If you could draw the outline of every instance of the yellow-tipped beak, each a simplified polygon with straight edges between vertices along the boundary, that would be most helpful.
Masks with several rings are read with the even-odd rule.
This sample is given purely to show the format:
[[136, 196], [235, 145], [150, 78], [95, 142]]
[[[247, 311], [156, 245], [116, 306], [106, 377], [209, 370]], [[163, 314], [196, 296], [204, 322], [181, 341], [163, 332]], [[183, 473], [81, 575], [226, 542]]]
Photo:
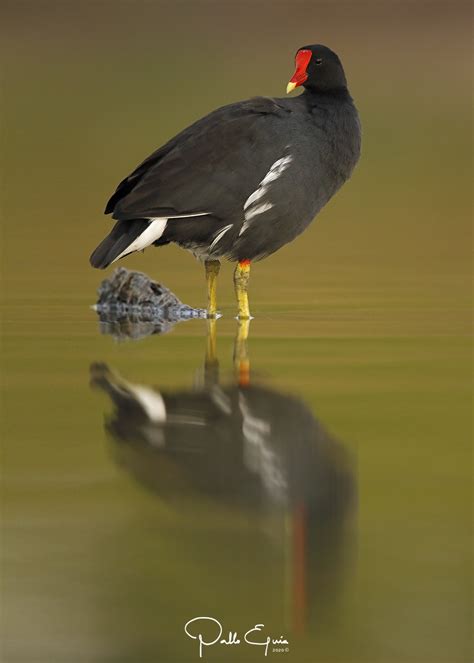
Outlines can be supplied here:
[[297, 86], [297, 84], [293, 82], [290, 81], [287, 86], [286, 91], [287, 94], [291, 93]]

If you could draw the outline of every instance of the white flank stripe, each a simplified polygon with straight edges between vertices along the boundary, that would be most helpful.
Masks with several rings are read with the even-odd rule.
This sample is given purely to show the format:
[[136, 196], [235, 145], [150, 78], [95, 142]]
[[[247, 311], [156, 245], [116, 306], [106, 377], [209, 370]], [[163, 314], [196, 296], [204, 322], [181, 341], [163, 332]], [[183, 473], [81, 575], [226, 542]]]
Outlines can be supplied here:
[[273, 207], [273, 203], [265, 202], [255, 205], [259, 201], [268, 193], [270, 184], [279, 178], [288, 167], [292, 161], [293, 157], [290, 155], [279, 159], [273, 163], [268, 172], [262, 180], [256, 190], [249, 196], [244, 205], [244, 212], [245, 220], [240, 230], [239, 237], [249, 228], [250, 222], [256, 216], [265, 212]]
[[267, 202], [256, 206], [246, 212], [245, 216], [246, 222], [248, 222], [253, 218], [258, 215], [272, 208], [273, 204]]
[[288, 167], [292, 160], [292, 156], [289, 155], [276, 161], [271, 167], [269, 171], [260, 184], [266, 185], [277, 179]]
[[258, 188], [249, 196], [244, 205], [244, 212], [248, 207], [255, 202], [260, 198], [267, 192], [267, 188], [266, 186], [262, 186], [261, 182]]
[[210, 253], [211, 251], [229, 229], [232, 228], [232, 224], [228, 224], [230, 225], [225, 226], [217, 235], [209, 247], [208, 252]]
[[[190, 218], [209, 215], [209, 213], [205, 212], [201, 212], [203, 213], [193, 213], [178, 215], [176, 215], [168, 217], [169, 220], [175, 219], [186, 218]], [[153, 217], [149, 217], [150, 220], [153, 220]]]
[[273, 163], [268, 172], [259, 184], [259, 187], [249, 196], [244, 205], [244, 212], [253, 203], [260, 199], [268, 190], [268, 185], [279, 177], [288, 167], [292, 160], [292, 155], [287, 156], [279, 159]]
[[239, 232], [239, 237], [248, 229], [249, 225], [245, 220]]

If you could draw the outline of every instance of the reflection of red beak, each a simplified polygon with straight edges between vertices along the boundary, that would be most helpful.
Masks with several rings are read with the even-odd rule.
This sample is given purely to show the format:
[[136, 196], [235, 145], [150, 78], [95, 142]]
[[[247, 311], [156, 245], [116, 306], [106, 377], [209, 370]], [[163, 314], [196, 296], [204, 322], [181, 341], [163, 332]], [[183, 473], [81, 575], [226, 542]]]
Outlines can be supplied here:
[[309, 50], [300, 50], [296, 55], [295, 59], [296, 65], [296, 69], [294, 74], [287, 86], [286, 90], [287, 94], [294, 90], [297, 87], [303, 84], [307, 80], [308, 76], [306, 70], [312, 56], [312, 52]]

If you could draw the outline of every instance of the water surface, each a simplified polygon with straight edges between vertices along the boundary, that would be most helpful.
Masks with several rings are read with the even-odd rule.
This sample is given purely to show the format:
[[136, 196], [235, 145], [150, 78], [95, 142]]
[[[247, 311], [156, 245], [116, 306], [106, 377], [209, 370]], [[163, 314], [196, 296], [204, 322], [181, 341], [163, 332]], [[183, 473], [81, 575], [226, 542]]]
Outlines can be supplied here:
[[[15, 3], [6, 8], [3, 33], [2, 234], [2, 603], [3, 660], [7, 663], [186, 663], [199, 660], [198, 643], [184, 634], [185, 622], [207, 614], [239, 634], [262, 622], [269, 635], [288, 640], [289, 652], [269, 653], [268, 659], [306, 663], [461, 663], [470, 660], [470, 532], [471, 388], [470, 381], [471, 231], [470, 9], [437, 3], [368, 3], [332, 8], [331, 3], [260, 3], [221, 3]], [[221, 270], [216, 354], [210, 357], [205, 319], [183, 322], [168, 333], [120, 343], [101, 333], [92, 306], [102, 274], [88, 268], [88, 255], [110, 228], [100, 211], [117, 182], [151, 151], [186, 125], [221, 104], [259, 94], [282, 95], [297, 46], [319, 40], [341, 53], [364, 124], [363, 157], [352, 179], [300, 239], [251, 269], [252, 314], [247, 353], [237, 370], [233, 357], [237, 329], [229, 265]], [[205, 301], [202, 269], [186, 252], [169, 247], [130, 257], [124, 264], [166, 284], [185, 303], [199, 308]], [[206, 649], [204, 660], [255, 662], [265, 658], [261, 647], [223, 645]], [[125, 397], [138, 386], [148, 396], [149, 418]]]
[[[206, 320], [183, 322], [167, 335], [120, 343], [100, 333], [94, 311], [61, 301], [49, 308], [10, 306], [5, 335], [7, 376], [5, 440], [4, 599], [9, 608], [5, 621], [9, 629], [6, 660], [39, 661], [191, 661], [197, 658], [197, 643], [184, 636], [183, 626], [191, 617], [217, 617], [225, 629], [243, 631], [264, 622], [270, 635], [289, 639], [289, 660], [388, 660], [446, 660], [466, 644], [468, 524], [467, 368], [467, 339], [443, 334], [347, 334], [348, 316], [353, 327], [364, 328], [366, 314], [352, 315], [335, 302], [333, 312], [288, 310], [275, 317], [264, 312], [251, 323], [248, 351], [251, 378], [235, 369], [233, 357], [237, 323], [229, 316], [217, 322], [217, 363], [209, 355]], [[151, 402], [148, 417], [132, 397], [138, 385], [161, 394], [168, 419], [163, 425], [158, 402]], [[208, 648], [209, 660], [260, 660], [261, 652], [230, 645], [224, 653]], [[388, 322], [382, 311], [373, 311], [382, 325]], [[28, 638], [21, 637], [27, 622]]]

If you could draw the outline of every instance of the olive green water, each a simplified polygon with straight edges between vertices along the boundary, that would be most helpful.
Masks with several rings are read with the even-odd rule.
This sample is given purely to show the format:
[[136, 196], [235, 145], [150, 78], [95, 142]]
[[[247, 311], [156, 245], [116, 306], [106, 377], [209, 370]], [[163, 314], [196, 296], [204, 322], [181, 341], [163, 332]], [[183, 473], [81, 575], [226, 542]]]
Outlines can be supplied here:
[[[470, 411], [470, 116], [467, 5], [393, 3], [324, 5], [297, 3], [215, 4], [105, 3], [12, 3], [4, 11], [2, 291], [2, 660], [6, 663], [187, 663], [199, 659], [198, 642], [185, 635], [184, 624], [196, 616], [211, 616], [240, 637], [256, 624], [265, 624], [262, 637], [286, 638], [288, 652], [268, 652], [268, 659], [307, 663], [337, 661], [348, 663], [457, 663], [471, 660], [470, 624], [471, 444]], [[105, 430], [116, 415], [109, 396], [91, 385], [90, 365], [101, 361], [131, 384], [149, 386], [186, 404], [203, 391], [206, 321], [180, 323], [169, 334], [120, 343], [100, 332], [96, 314], [90, 308], [102, 275], [88, 267], [88, 255], [110, 226], [100, 210], [117, 181], [156, 146], [214, 106], [255, 94], [281, 94], [289, 77], [294, 49], [316, 40], [335, 47], [343, 59], [364, 124], [364, 154], [356, 174], [303, 237], [251, 270], [250, 387], [236, 386], [232, 356], [236, 327], [230, 266], [223, 266], [218, 289], [223, 318], [216, 323], [221, 395], [247, 399], [247, 420], [222, 415], [179, 436], [179, 444], [195, 445], [196, 462], [159, 445], [134, 444], [138, 433], [132, 416], [125, 415], [122, 441]], [[130, 257], [123, 266], [144, 271], [172, 289], [186, 304], [204, 306], [204, 285], [199, 265], [185, 252], [169, 247]], [[282, 502], [261, 488], [246, 491], [240, 477], [243, 444], [262, 437], [284, 451], [292, 499]], [[264, 659], [264, 647], [242, 644], [205, 647], [202, 660], [255, 662]]]

